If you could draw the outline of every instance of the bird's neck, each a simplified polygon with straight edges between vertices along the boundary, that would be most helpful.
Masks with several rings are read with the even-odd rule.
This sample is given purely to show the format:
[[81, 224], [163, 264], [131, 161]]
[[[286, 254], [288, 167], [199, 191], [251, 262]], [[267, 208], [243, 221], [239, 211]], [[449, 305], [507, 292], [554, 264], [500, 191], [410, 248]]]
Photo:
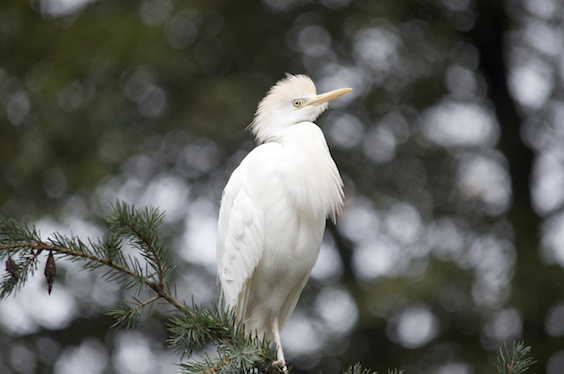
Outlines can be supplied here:
[[262, 110], [258, 111], [253, 121], [248, 127], [256, 138], [258, 144], [274, 141], [280, 141], [280, 139], [294, 134], [307, 124], [318, 127], [312, 122], [327, 108], [327, 105], [320, 105], [320, 106], [309, 108], [306, 112], [298, 113], [290, 113], [280, 110]]
[[328, 149], [326, 141], [322, 131], [314, 122], [306, 122], [304, 121], [287, 127], [280, 131], [273, 137], [274, 141], [284, 146], [293, 146], [291, 145], [310, 147], [316, 145]]

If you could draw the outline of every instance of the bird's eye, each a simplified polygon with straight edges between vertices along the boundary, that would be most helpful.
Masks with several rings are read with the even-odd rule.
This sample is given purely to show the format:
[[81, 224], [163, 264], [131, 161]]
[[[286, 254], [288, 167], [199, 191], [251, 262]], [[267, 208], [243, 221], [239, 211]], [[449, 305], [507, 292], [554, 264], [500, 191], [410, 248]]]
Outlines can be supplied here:
[[301, 102], [300, 100], [299, 100], [294, 100], [293, 103], [294, 107], [298, 108], [299, 106], [300, 108]]

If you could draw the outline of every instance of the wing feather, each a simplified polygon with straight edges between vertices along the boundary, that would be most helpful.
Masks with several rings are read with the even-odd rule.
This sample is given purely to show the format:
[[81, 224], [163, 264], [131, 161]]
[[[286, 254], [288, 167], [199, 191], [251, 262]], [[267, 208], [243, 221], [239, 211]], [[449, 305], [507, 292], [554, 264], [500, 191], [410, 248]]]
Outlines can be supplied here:
[[237, 306], [237, 315], [240, 320], [247, 307], [250, 279], [263, 254], [264, 244], [263, 212], [255, 204], [250, 197], [246, 180], [248, 173], [248, 162], [243, 161], [239, 167], [234, 171], [225, 188], [222, 197], [218, 226], [217, 256], [218, 260], [218, 274], [222, 290], [222, 295], [225, 306]]

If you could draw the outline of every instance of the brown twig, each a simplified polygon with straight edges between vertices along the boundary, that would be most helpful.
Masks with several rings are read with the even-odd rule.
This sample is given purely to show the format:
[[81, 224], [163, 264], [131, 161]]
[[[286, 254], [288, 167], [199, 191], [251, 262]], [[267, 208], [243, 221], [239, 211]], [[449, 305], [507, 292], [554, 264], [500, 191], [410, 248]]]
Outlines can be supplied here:
[[202, 372], [202, 374], [208, 374], [212, 373], [217, 369], [226, 363], [232, 360], [232, 358], [226, 358], [218, 364], [206, 371]]

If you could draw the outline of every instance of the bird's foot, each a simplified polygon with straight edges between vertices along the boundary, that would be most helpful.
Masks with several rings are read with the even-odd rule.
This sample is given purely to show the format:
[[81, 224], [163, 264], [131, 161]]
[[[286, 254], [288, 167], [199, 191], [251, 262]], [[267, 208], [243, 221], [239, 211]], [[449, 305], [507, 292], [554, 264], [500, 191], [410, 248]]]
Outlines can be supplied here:
[[286, 374], [288, 374], [288, 371], [281, 342], [279, 324], [277, 315], [272, 321], [272, 328], [274, 335], [275, 341], [277, 348], [277, 360], [272, 363], [278, 366], [282, 366], [283, 372]]
[[279, 359], [275, 361], [273, 361], [273, 365], [276, 366], [283, 366], [283, 372], [286, 374], [288, 374], [288, 371], [286, 363], [284, 359]]

